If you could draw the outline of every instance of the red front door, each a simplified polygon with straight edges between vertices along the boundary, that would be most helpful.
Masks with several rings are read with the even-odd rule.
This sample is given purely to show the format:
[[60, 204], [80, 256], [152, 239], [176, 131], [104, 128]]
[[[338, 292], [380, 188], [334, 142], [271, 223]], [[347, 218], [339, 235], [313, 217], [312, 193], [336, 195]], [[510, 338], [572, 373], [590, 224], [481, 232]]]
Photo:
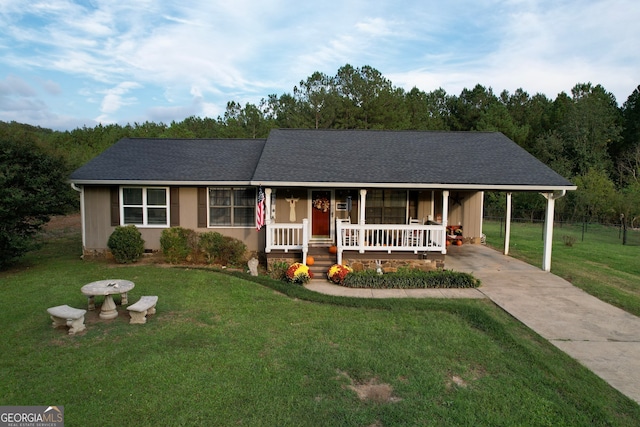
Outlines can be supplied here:
[[318, 191], [314, 190], [311, 192], [312, 202], [312, 214], [311, 218], [312, 224], [312, 238], [321, 238], [330, 237], [331, 197], [330, 191]]

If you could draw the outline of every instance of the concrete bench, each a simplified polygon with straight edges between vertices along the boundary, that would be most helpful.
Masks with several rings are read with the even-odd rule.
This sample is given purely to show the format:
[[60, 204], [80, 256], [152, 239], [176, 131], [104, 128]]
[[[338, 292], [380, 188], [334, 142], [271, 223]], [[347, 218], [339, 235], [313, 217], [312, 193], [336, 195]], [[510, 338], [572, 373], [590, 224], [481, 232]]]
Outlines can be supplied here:
[[73, 335], [86, 329], [84, 322], [84, 316], [87, 310], [74, 308], [67, 305], [62, 305], [49, 308], [47, 310], [53, 321], [52, 327], [56, 328], [60, 326], [69, 326], [69, 335]]
[[158, 300], [158, 296], [142, 296], [139, 301], [134, 304], [127, 307], [129, 311], [131, 317], [130, 324], [142, 324], [146, 323], [146, 316], [149, 315], [155, 314], [156, 310], [155, 307]]

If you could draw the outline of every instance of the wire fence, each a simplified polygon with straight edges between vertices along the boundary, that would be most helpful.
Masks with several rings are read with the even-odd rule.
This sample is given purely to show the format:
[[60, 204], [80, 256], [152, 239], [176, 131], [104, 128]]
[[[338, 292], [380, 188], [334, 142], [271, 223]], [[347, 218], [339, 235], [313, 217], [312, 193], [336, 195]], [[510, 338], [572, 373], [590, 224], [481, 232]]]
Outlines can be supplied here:
[[[581, 241], [587, 241], [591, 239], [595, 239], [607, 241], [611, 243], [615, 241], [620, 244], [632, 246], [640, 246], [640, 227], [634, 227], [626, 226], [622, 222], [618, 223], [602, 223], [587, 221], [580, 222], [560, 221], [554, 221], [554, 234], [564, 239], [573, 239]], [[544, 240], [544, 220], [525, 218], [511, 218], [512, 227], [516, 224], [527, 224], [538, 225], [540, 228], [540, 238]], [[483, 221], [489, 221], [498, 222], [500, 233], [499, 238], [503, 238], [506, 227], [506, 221], [505, 217], [493, 216], [485, 216]]]

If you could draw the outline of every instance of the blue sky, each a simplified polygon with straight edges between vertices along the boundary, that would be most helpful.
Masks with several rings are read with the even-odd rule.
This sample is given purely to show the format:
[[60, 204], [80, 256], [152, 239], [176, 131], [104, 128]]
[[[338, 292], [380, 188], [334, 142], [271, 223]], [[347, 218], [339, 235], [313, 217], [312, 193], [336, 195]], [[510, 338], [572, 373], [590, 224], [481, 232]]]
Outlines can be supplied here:
[[542, 93], [553, 100], [560, 91], [569, 93], [574, 84], [586, 82], [603, 85], [622, 104], [640, 83], [640, 3], [636, 0], [448, 0], [352, 0], [297, 1], [289, 0], [138, 0], [126, 2], [119, 0], [0, 0], [0, 119], [65, 130], [104, 123], [178, 122], [189, 116], [216, 117], [223, 114], [228, 101], [257, 103], [270, 94], [292, 93], [293, 87], [317, 70], [332, 76], [344, 64], [373, 66], [396, 86], [409, 90], [414, 86], [426, 92], [441, 88], [453, 96], [480, 83], [498, 93], [522, 88], [530, 94]]

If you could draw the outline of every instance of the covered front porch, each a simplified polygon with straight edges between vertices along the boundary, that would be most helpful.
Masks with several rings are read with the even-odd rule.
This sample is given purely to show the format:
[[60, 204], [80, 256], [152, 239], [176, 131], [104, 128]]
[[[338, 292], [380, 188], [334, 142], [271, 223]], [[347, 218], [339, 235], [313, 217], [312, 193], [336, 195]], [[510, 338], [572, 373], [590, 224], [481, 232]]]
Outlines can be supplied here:
[[[278, 222], [276, 218], [283, 218], [281, 206], [277, 216], [274, 207], [278, 200], [270, 189], [266, 189], [265, 210], [270, 213], [265, 220], [265, 252], [268, 258], [300, 258], [304, 264], [312, 250], [315, 259], [320, 250], [328, 253], [327, 249], [334, 247], [334, 254], [330, 263], [344, 263], [346, 256], [349, 260], [358, 259], [426, 259], [431, 254], [442, 260], [447, 250], [447, 226], [449, 215], [449, 190], [442, 191], [442, 200], [437, 203], [438, 211], [436, 216], [433, 208], [436, 204], [431, 200], [432, 208], [421, 212], [428, 216], [420, 220], [410, 218], [409, 199], [404, 215], [406, 223], [368, 223], [367, 194], [367, 189], [360, 190], [358, 198], [342, 200], [335, 193], [328, 190], [311, 190], [309, 196], [309, 205], [302, 220], [298, 222], [291, 222], [295, 217], [295, 202], [302, 198], [286, 196], [281, 198], [288, 202], [290, 209], [289, 222]], [[320, 235], [315, 224], [321, 221], [332, 221]], [[327, 201], [317, 206], [314, 194], [327, 194]], [[353, 205], [353, 214], [349, 214]]]
[[[275, 191], [267, 188], [265, 201], [267, 214], [265, 222], [265, 251], [268, 263], [270, 259], [296, 259], [306, 264], [311, 251], [316, 261], [319, 255], [327, 254], [332, 248], [332, 253], [326, 263], [351, 263], [355, 261], [424, 260], [435, 260], [439, 266], [443, 266], [449, 243], [480, 242], [482, 234], [482, 191], [472, 192], [429, 191], [431, 198], [426, 201], [418, 196], [415, 200], [416, 208], [411, 212], [411, 190], [406, 190], [408, 194], [405, 213], [406, 223], [378, 223], [379, 217], [367, 217], [367, 189], [359, 189], [359, 197], [342, 201], [338, 198], [339, 190], [309, 189], [304, 218], [299, 222], [295, 222], [295, 203], [290, 202], [303, 199], [279, 196], [291, 207], [289, 214], [289, 222], [279, 222], [276, 218], [283, 218], [281, 207], [277, 216]], [[550, 271], [551, 246], [555, 199], [563, 196], [565, 191], [540, 193], [547, 201], [547, 206], [544, 241], [543, 271]], [[511, 192], [506, 192], [506, 203], [507, 223], [504, 255], [509, 254], [509, 245], [511, 202]], [[325, 209], [315, 209], [314, 193], [329, 195], [328, 203], [322, 205]], [[326, 234], [318, 234], [317, 229], [318, 218], [331, 223], [326, 226]], [[409, 217], [413, 213], [428, 215], [420, 220]], [[467, 234], [466, 225], [468, 220], [473, 231]], [[452, 210], [455, 225], [449, 225]], [[461, 233], [454, 236], [454, 229]], [[352, 190], [342, 194], [353, 194]], [[370, 218], [377, 223], [369, 223]]]

